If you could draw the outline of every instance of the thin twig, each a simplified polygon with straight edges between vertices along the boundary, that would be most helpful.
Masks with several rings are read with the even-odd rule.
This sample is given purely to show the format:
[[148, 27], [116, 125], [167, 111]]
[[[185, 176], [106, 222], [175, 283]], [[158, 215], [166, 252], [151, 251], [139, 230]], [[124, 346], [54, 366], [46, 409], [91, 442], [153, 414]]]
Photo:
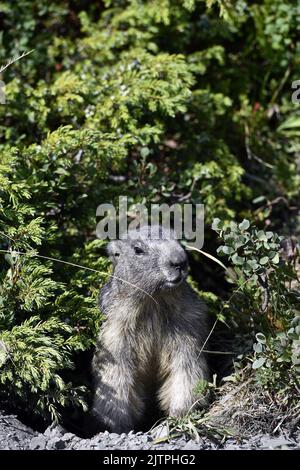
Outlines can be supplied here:
[[247, 122], [244, 127], [245, 133], [245, 146], [248, 159], [251, 160], [252, 158], [259, 162], [261, 164], [267, 167], [268, 168], [273, 169], [274, 167], [274, 165], [268, 164], [270, 163], [264, 161], [263, 159], [259, 157], [254, 153], [250, 147], [250, 133], [249, 128]]
[[0, 231], [0, 235], [1, 235], [14, 242], [15, 242], [15, 240], [6, 234], [4, 232]]
[[289, 64], [281, 81], [279, 84], [278, 88], [275, 91], [270, 101], [270, 105], [273, 105], [277, 99], [280, 93], [288, 79], [291, 72], [292, 68], [291, 64]]
[[14, 63], [18, 61], [28, 55], [34, 51], [34, 49], [31, 50], [26, 52], [24, 51], [20, 56], [16, 56], [8, 60], [8, 61], [5, 65], [0, 67], [0, 73], [1, 73]]
[[206, 339], [199, 353], [197, 358], [199, 358], [202, 352], [203, 352], [206, 345], [215, 328], [216, 325], [219, 320], [217, 319], [216, 319]]

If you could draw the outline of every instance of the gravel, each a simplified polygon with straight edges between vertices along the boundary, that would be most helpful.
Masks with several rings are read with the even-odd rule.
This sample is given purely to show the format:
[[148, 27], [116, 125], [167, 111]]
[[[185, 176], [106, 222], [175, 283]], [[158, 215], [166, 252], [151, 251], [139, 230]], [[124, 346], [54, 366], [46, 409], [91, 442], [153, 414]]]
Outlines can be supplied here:
[[155, 440], [165, 435], [166, 431], [163, 427], [154, 434], [139, 432], [135, 433], [132, 431], [127, 434], [122, 434], [110, 433], [107, 431], [100, 433], [89, 439], [83, 439], [67, 431], [60, 426], [52, 425], [46, 429], [43, 434], [33, 430], [20, 422], [16, 416], [4, 414], [0, 412], [0, 450], [70, 450], [74, 449], [79, 450], [110, 450], [114, 449], [125, 450], [186, 450], [190, 451], [206, 449], [246, 450], [251, 449], [300, 449], [300, 433], [296, 439], [292, 439], [284, 435], [274, 436], [270, 436], [265, 434], [257, 435], [248, 440], [242, 440], [239, 442], [233, 438], [228, 438], [224, 444], [213, 442], [206, 438], [201, 438], [199, 442], [187, 436], [178, 437], [167, 442], [155, 444]]

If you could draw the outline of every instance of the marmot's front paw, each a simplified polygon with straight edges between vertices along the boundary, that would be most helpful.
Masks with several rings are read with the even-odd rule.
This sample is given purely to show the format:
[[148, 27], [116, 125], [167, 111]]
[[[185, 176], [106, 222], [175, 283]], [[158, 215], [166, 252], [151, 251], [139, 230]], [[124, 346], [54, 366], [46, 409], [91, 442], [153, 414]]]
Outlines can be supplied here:
[[187, 414], [189, 410], [189, 408], [187, 407], [171, 407], [169, 411], [169, 416], [171, 417], [180, 418]]

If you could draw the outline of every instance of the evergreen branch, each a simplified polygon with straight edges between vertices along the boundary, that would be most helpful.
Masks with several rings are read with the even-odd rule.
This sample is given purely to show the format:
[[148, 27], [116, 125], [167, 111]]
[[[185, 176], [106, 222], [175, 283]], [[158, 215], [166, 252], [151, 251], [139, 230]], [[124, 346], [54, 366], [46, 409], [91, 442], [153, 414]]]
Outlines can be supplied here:
[[52, 261], [57, 262], [74, 267], [76, 267], [97, 273], [101, 275], [108, 276], [116, 279], [128, 285], [141, 291], [145, 294], [155, 302], [155, 304], [158, 304], [154, 297], [143, 289], [127, 281], [120, 277], [113, 274], [111, 274], [81, 265], [58, 259], [53, 257], [49, 257], [37, 254], [38, 253], [26, 253], [18, 251], [12, 250], [0, 250], [0, 253], [16, 254], [19, 255], [27, 256], [31, 257], [32, 256]]
[[1, 73], [14, 63], [20, 60], [34, 51], [36, 49], [32, 49], [32, 50], [25, 52], [25, 51], [19, 56], [15, 56], [8, 60], [8, 62], [4, 65], [0, 67], [0, 73]]

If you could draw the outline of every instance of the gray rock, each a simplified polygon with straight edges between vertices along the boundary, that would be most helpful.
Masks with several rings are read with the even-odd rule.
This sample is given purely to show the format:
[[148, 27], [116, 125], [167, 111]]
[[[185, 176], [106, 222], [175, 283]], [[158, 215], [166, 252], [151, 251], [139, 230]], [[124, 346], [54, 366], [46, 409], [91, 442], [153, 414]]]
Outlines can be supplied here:
[[135, 434], [132, 430], [129, 434], [122, 434], [110, 433], [107, 431], [98, 434], [89, 439], [83, 439], [69, 432], [67, 432], [60, 426], [53, 425], [48, 427], [44, 433], [39, 433], [22, 424], [14, 415], [5, 415], [0, 413], [0, 449], [26, 449], [37, 450], [50, 449], [54, 450], [61, 449], [72, 450], [70, 449], [86, 450], [90, 449], [105, 450], [121, 449], [124, 450], [137, 450], [142, 449], [149, 450], [161, 450], [163, 451], [175, 449], [191, 450], [206, 449], [228, 449], [232, 450], [245, 449], [300, 449], [300, 445], [299, 440], [290, 438], [283, 435], [277, 437], [264, 434], [258, 434], [247, 440], [245, 439], [238, 441], [234, 438], [227, 439], [223, 446], [216, 444], [204, 436], [198, 442], [186, 436], [181, 436], [155, 444], [155, 440], [164, 437], [168, 436], [168, 430], [166, 426], [161, 425], [156, 428], [156, 432], [146, 433], [139, 432]]
[[49, 438], [54, 437], [63, 436], [61, 435], [65, 434], [65, 430], [59, 425], [58, 425], [55, 423], [53, 423], [45, 430], [44, 435]]
[[59, 437], [51, 437], [47, 442], [47, 449], [64, 449], [66, 445], [66, 443]]
[[288, 446], [292, 444], [292, 441], [285, 438], [286, 437], [281, 436], [276, 438], [267, 436], [265, 436], [261, 438], [261, 445], [266, 448], [272, 449], [279, 448], [283, 446]]
[[70, 433], [66, 433], [60, 438], [64, 441], [69, 441], [73, 439], [75, 437], [74, 434]]
[[184, 451], [185, 450], [197, 450], [201, 449], [202, 445], [202, 441], [199, 443], [198, 443], [193, 440], [189, 440], [186, 444], [185, 442], [182, 443]]
[[97, 450], [105, 450], [107, 448], [105, 444], [104, 443], [100, 443], [96, 445], [95, 445], [94, 449]]
[[29, 444], [29, 449], [32, 450], [42, 450], [46, 449], [47, 441], [47, 439], [42, 435], [32, 438]]

